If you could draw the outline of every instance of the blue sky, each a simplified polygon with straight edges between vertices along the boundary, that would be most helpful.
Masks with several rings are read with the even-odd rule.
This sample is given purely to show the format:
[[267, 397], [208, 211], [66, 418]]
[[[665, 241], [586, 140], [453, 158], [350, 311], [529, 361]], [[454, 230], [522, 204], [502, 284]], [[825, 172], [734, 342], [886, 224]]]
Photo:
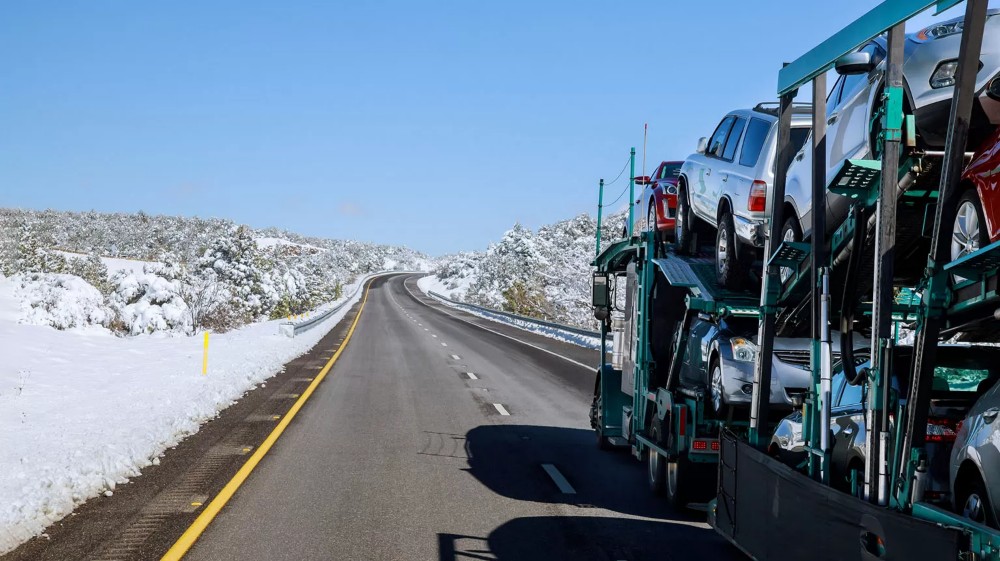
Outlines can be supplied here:
[[450, 2], [195, 1], [190, 2], [41, 1], [0, 3], [0, 206], [70, 210], [122, 211], [223, 217], [260, 227], [277, 225], [303, 234], [407, 245], [434, 255], [465, 249], [483, 249], [517, 221], [532, 228], [595, 209], [598, 178], [614, 178], [633, 144], [641, 151], [643, 123], [649, 123], [647, 170], [659, 159], [683, 159], [728, 110], [774, 98], [778, 69], [877, 4], [876, 0], [721, 2]]

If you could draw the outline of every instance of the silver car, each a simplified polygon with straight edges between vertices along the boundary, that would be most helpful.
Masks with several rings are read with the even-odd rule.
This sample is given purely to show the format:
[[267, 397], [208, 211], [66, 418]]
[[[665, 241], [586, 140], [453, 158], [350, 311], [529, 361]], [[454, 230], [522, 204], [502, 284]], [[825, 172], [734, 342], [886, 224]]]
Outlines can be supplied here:
[[[700, 139], [696, 153], [689, 156], [682, 165], [678, 181], [677, 212], [675, 223], [675, 240], [680, 251], [691, 253], [697, 251], [697, 234], [703, 234], [715, 241], [717, 278], [722, 287], [741, 289], [751, 264], [760, 254], [764, 239], [763, 229], [765, 202], [774, 181], [778, 105], [773, 104], [758, 104], [755, 108], [732, 111], [723, 118], [710, 137]], [[811, 125], [809, 108], [796, 106], [793, 111], [792, 128], [792, 141], [796, 151], [804, 143]]]
[[[844, 56], [835, 64], [839, 76], [827, 97], [827, 127], [826, 142], [827, 186], [847, 159], [868, 159], [873, 157], [879, 122], [873, 116], [883, 93], [886, 51], [886, 37], [877, 37], [854, 52]], [[904, 111], [915, 115], [918, 145], [927, 148], [943, 147], [954, 88], [963, 20], [959, 18], [936, 24], [906, 37], [904, 48]], [[1000, 8], [988, 12], [981, 56], [981, 67], [976, 79], [977, 96], [970, 129], [970, 146], [978, 146], [1000, 119]], [[811, 234], [812, 149], [805, 149], [798, 152], [788, 170], [784, 211], [783, 240], [798, 241]], [[843, 197], [828, 193], [827, 223], [831, 230], [840, 225], [846, 216], [848, 205]]]
[[[710, 397], [709, 402], [713, 415], [724, 418], [732, 407], [747, 407], [751, 402], [754, 363], [758, 350], [755, 342], [757, 322], [744, 319], [728, 319], [718, 323], [697, 319], [692, 325], [687, 351], [680, 372], [681, 382], [687, 385], [708, 388]], [[805, 393], [810, 383], [811, 377], [808, 369], [810, 340], [776, 338], [774, 345], [773, 365], [769, 403], [790, 409], [795, 401], [795, 396]]]
[[[980, 363], [989, 366], [990, 376], [983, 378], [979, 390], [985, 392], [972, 408], [959, 430], [951, 455], [950, 470], [951, 489], [956, 511], [975, 521], [997, 528], [1000, 515], [1000, 439], [1000, 423], [996, 423], [1000, 408], [1000, 385], [995, 383], [994, 369], [998, 367], [995, 361]], [[970, 377], [972, 382], [979, 378], [978, 373], [986, 368], [979, 366], [971, 371]]]
[[[930, 462], [923, 500], [950, 505], [950, 481], [954, 481], [954, 474], [949, 478], [949, 459], [956, 441], [961, 442], [965, 425], [963, 419], [977, 397], [1000, 376], [1000, 348], [968, 345], [942, 345], [938, 349], [927, 428], [927, 449]], [[841, 370], [833, 378], [831, 398], [832, 466], [831, 483], [844, 491], [858, 493], [865, 462], [866, 433], [865, 410], [865, 387], [849, 385]], [[781, 421], [774, 432], [768, 450], [770, 454], [789, 464], [801, 463], [806, 457], [805, 444], [802, 435], [802, 413], [798, 410]], [[912, 347], [900, 346], [895, 348], [894, 359], [893, 394], [904, 402], [908, 389], [908, 378], [912, 357]], [[859, 369], [869, 368], [866, 359], [858, 354]]]

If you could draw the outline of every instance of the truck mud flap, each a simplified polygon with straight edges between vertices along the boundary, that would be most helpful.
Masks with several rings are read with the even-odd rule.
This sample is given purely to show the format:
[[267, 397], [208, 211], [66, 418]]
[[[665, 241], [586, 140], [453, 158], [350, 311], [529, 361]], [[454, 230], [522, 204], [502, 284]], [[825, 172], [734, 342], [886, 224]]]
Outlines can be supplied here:
[[871, 560], [959, 559], [960, 544], [967, 540], [958, 530], [943, 527], [863, 501], [817, 482], [759, 451], [727, 431], [723, 433], [720, 454], [719, 488], [714, 519], [715, 529], [754, 559], [771, 561], [830, 560], [852, 559]]

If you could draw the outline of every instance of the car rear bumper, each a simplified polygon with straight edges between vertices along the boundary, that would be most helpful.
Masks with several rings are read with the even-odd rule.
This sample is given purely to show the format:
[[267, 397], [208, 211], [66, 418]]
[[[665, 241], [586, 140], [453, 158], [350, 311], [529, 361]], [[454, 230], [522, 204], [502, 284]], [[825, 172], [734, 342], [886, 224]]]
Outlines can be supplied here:
[[762, 219], [749, 219], [739, 216], [733, 216], [735, 230], [737, 236], [742, 243], [759, 248], [764, 248], [764, 224]]

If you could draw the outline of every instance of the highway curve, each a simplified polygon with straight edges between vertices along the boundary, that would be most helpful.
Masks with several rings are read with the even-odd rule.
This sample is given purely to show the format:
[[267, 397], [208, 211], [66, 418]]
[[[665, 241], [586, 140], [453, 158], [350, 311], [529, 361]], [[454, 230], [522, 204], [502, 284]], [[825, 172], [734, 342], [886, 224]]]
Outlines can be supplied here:
[[[675, 512], [646, 491], [643, 467], [626, 453], [597, 451], [587, 417], [593, 386], [593, 371], [550, 352], [588, 365], [595, 362], [597, 353], [496, 324], [441, 306], [418, 292], [415, 275], [375, 280], [353, 338], [327, 378], [265, 459], [188, 553], [188, 560], [252, 559], [499, 560], [609, 559], [727, 559], [740, 557], [705, 525], [701, 513]], [[552, 464], [575, 494], [563, 493], [542, 465]], [[491, 331], [501, 332], [547, 351], [540, 350]], [[464, 322], [483, 324], [489, 332]]]

